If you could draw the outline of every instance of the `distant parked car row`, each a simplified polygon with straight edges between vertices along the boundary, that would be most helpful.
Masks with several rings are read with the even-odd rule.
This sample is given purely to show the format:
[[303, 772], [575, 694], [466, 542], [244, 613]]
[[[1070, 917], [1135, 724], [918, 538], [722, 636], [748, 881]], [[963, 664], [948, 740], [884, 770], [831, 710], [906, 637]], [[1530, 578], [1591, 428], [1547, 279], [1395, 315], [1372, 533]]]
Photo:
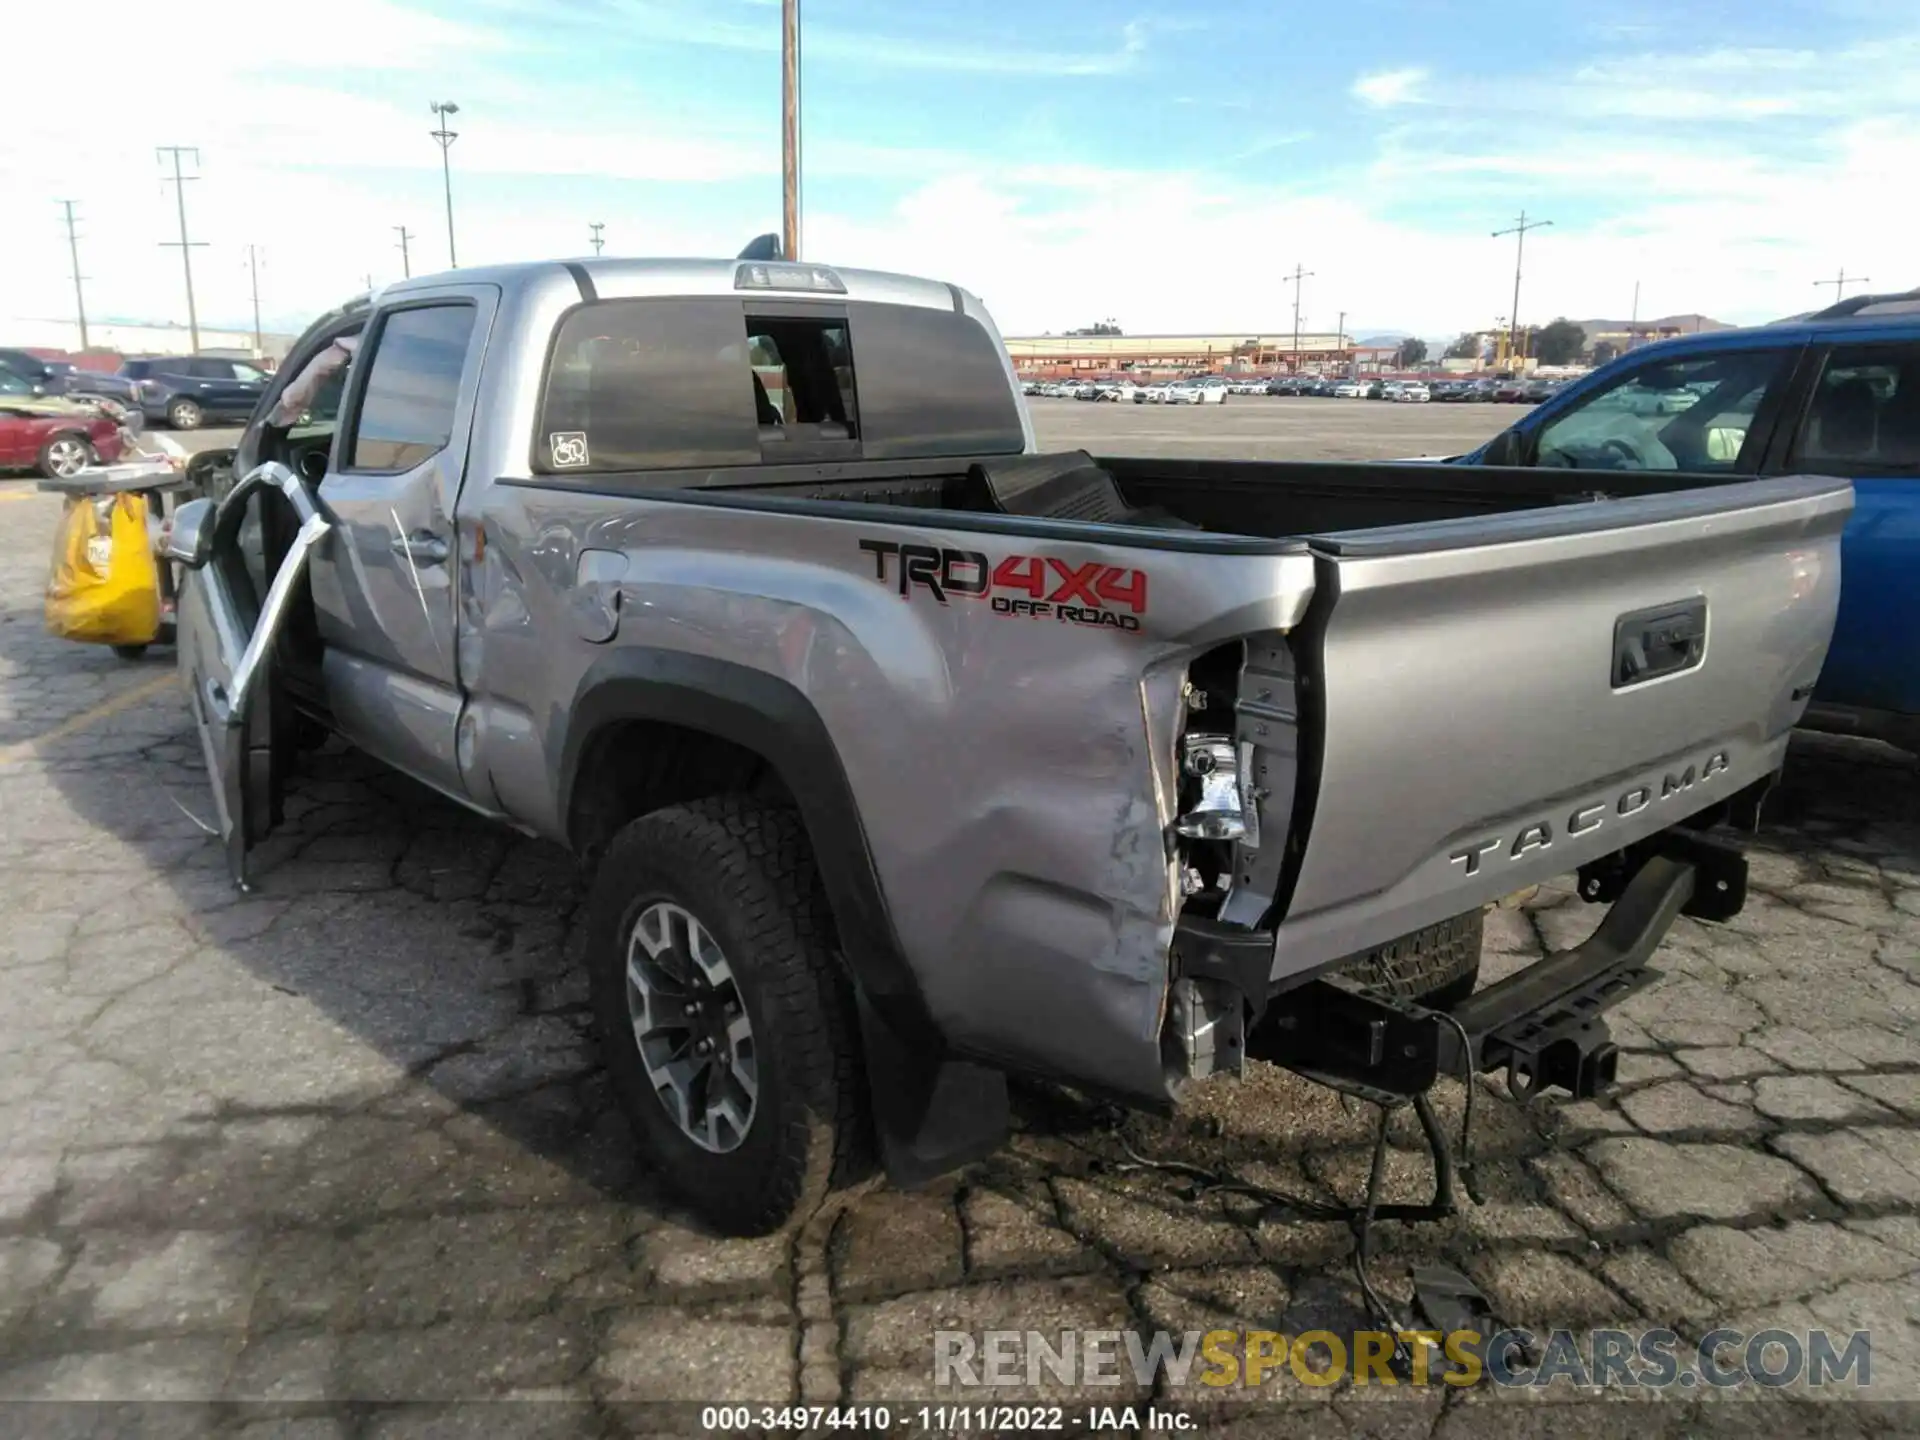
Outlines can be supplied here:
[[1556, 380], [1439, 378], [1432, 381], [1300, 376], [1277, 377], [1264, 389], [1267, 394], [1279, 396], [1309, 396], [1327, 398], [1365, 398], [1404, 401], [1538, 403], [1556, 394], [1563, 382]]
[[1023, 394], [1041, 397], [1136, 403], [1217, 403], [1232, 395], [1300, 396], [1324, 398], [1366, 398], [1411, 403], [1439, 402], [1462, 403], [1485, 402], [1537, 404], [1556, 395], [1565, 382], [1545, 379], [1437, 378], [1432, 381], [1300, 375], [1275, 377], [1211, 375], [1143, 384], [1127, 379], [1092, 379], [1057, 381], [1022, 381]]
[[1027, 395], [1075, 400], [1167, 404], [1198, 404], [1221, 403], [1229, 393], [1264, 394], [1265, 382], [1255, 387], [1249, 382], [1216, 375], [1153, 383], [1143, 386], [1129, 380], [1022, 381], [1022, 392]]
[[263, 371], [244, 361], [205, 355], [128, 359], [113, 376], [85, 370], [62, 362], [49, 362], [19, 349], [0, 349], [0, 371], [15, 377], [38, 394], [103, 400], [140, 412], [148, 422], [162, 422], [178, 430], [193, 430], [213, 419], [246, 420], [262, 394], [268, 378]]

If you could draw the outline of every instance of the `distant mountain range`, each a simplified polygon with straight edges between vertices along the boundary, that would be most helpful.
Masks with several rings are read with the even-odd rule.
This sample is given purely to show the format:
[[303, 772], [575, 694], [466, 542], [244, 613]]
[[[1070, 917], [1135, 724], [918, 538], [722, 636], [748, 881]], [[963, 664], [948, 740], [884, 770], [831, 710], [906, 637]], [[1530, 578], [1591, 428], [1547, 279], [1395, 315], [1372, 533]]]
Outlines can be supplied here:
[[1620, 334], [1636, 328], [1651, 335], [1667, 329], [1676, 329], [1681, 333], [1708, 332], [1736, 328], [1731, 325], [1697, 313], [1689, 313], [1648, 318], [1632, 321], [1621, 319], [1587, 319], [1576, 321], [1586, 332], [1590, 339], [1596, 335], [1608, 333]]

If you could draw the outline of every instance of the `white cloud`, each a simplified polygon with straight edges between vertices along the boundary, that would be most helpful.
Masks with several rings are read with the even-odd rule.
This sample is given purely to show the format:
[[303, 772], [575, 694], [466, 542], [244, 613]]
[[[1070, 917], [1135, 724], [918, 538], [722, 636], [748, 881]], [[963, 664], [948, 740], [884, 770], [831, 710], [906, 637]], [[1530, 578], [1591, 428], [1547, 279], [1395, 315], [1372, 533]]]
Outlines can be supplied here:
[[[1388, 122], [1365, 160], [1281, 186], [1231, 180], [1213, 172], [1283, 146], [1304, 165], [1320, 157], [1308, 134], [1237, 134], [1193, 168], [1171, 170], [1151, 146], [1122, 168], [1087, 163], [1065, 146], [987, 157], [965, 150], [824, 137], [807, 143], [806, 251], [824, 260], [934, 274], [982, 293], [1009, 332], [1060, 329], [1112, 314], [1130, 331], [1288, 327], [1292, 292], [1279, 278], [1298, 260], [1315, 273], [1302, 294], [1307, 323], [1434, 333], [1490, 322], [1510, 305], [1513, 244], [1488, 238], [1521, 206], [1558, 222], [1528, 244], [1523, 319], [1624, 313], [1640, 280], [1643, 314], [1695, 309], [1736, 321], [1790, 313], [1818, 300], [1811, 281], [1841, 265], [1891, 286], [1915, 282], [1910, 240], [1920, 229], [1919, 41], [1897, 36], [1828, 52], [1724, 47], [1592, 63], [1558, 75], [1440, 76], [1405, 68], [1362, 76], [1352, 90]], [[306, 9], [205, 0], [192, 28], [153, 27], [132, 0], [94, 0], [88, 24], [145, 37], [122, 94], [142, 123], [74, 122], [68, 76], [54, 67], [18, 67], [10, 81], [11, 121], [0, 133], [10, 223], [0, 230], [0, 321], [67, 313], [67, 257], [55, 197], [79, 199], [90, 311], [131, 318], [185, 318], [173, 204], [151, 144], [201, 144], [203, 178], [188, 185], [200, 316], [232, 323], [250, 311], [244, 246], [263, 246], [262, 300], [269, 322], [303, 320], [374, 276], [397, 277], [394, 225], [413, 230], [415, 270], [439, 267], [446, 255], [439, 168], [426, 101], [444, 93], [464, 105], [451, 158], [463, 262], [580, 253], [589, 219], [609, 221], [608, 244], [618, 253], [729, 254], [776, 219], [778, 141], [765, 113], [657, 114], [641, 92], [591, 87], [557, 95], [496, 28], [423, 16], [402, 0], [334, 0], [322, 25]], [[862, 53], [892, 68], [1128, 65], [1164, 24], [1114, 25], [1079, 53], [1016, 57], [1017, 46]], [[648, 4], [645, 13], [687, 15], [756, 50], [778, 45], [764, 5], [719, 14]], [[41, 7], [16, 28], [27, 53], [45, 53], [66, 24]], [[844, 178], [898, 197], [880, 213], [835, 202]], [[574, 43], [558, 25], [543, 43]]]
[[1384, 108], [1416, 102], [1423, 97], [1419, 93], [1428, 73], [1423, 67], [1408, 67], [1363, 75], [1353, 83], [1352, 92], [1354, 96], [1372, 106]]
[[[1195, 29], [1193, 22], [1132, 20], [1094, 28], [1094, 42], [1085, 49], [1043, 50], [1014, 35], [989, 45], [955, 32], [937, 36], [840, 27], [830, 18], [808, 18], [802, 35], [803, 63], [826, 59], [839, 65], [892, 71], [907, 70], [1067, 77], [1120, 74], [1134, 69], [1151, 32]], [[732, 14], [709, 0], [612, 0], [577, 20], [554, 10], [550, 0], [484, 0], [493, 13], [531, 18], [565, 32], [587, 27], [604, 38], [611, 24], [623, 43], [713, 48], [775, 54], [781, 46], [780, 20], [764, 6], [751, 3], [749, 15]], [[1113, 44], [1098, 44], [1102, 32], [1115, 37]]]
[[[1417, 146], [1323, 194], [1287, 194], [1195, 176], [1115, 171], [1105, 183], [1086, 171], [1071, 194], [986, 169], [943, 176], [877, 219], [817, 213], [808, 220], [809, 250], [840, 263], [926, 271], [983, 295], [1008, 333], [1054, 332], [1112, 314], [1131, 332], [1288, 328], [1293, 292], [1281, 279], [1298, 259], [1315, 273], [1302, 292], [1308, 323], [1330, 328], [1343, 308], [1350, 328], [1395, 328], [1436, 335], [1491, 323], [1511, 308], [1514, 242], [1489, 238], [1509, 214], [1503, 199], [1486, 204], [1486, 223], [1456, 221], [1460, 202], [1484, 195], [1489, 180], [1515, 183], [1518, 204], [1558, 195], [1570, 203], [1553, 228], [1528, 239], [1521, 319], [1626, 315], [1639, 281], [1642, 314], [1697, 310], [1730, 321], [1758, 322], [1806, 308], [1819, 298], [1811, 283], [1840, 264], [1897, 289], [1918, 281], [1908, 242], [1920, 225], [1920, 125], [1893, 116], [1843, 127], [1800, 159], [1692, 145], [1686, 135], [1622, 150], [1601, 133], [1585, 140], [1556, 131], [1531, 150], [1422, 153]], [[1598, 219], [1578, 219], [1596, 194], [1614, 201]], [[1172, 256], [1206, 256], [1206, 264], [1171, 264]]]

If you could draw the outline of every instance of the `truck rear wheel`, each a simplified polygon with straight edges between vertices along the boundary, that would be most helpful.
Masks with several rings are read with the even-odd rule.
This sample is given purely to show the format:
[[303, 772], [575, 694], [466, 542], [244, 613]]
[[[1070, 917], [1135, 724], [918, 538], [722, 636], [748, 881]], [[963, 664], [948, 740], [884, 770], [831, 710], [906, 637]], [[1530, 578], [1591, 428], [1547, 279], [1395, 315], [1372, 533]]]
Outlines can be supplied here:
[[834, 1188], [857, 1178], [871, 1145], [852, 987], [835, 954], [832, 921], [801, 823], [793, 811], [725, 795], [659, 811], [629, 823], [608, 844], [587, 905], [588, 962], [594, 1011], [614, 1088], [663, 1180], [711, 1224], [730, 1235], [767, 1235], [814, 1213]]
[[1343, 973], [1369, 987], [1401, 999], [1414, 1000], [1431, 1009], [1448, 1009], [1471, 994], [1478, 979], [1484, 927], [1484, 910], [1479, 908], [1409, 934], [1363, 954], [1343, 967]]

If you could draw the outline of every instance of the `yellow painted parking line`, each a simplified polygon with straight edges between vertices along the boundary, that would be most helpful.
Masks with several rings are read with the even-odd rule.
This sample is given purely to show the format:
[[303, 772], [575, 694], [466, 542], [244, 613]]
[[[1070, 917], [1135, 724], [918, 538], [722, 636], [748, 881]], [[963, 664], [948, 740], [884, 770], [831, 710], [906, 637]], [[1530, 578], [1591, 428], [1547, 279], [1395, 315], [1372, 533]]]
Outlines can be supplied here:
[[5, 490], [0, 492], [0, 501], [22, 501], [38, 498], [42, 492], [35, 490]]
[[8, 764], [25, 757], [37, 748], [67, 738], [165, 691], [177, 687], [178, 682], [176, 674], [168, 673], [124, 690], [92, 707], [59, 723], [32, 739], [0, 747], [0, 764]]

